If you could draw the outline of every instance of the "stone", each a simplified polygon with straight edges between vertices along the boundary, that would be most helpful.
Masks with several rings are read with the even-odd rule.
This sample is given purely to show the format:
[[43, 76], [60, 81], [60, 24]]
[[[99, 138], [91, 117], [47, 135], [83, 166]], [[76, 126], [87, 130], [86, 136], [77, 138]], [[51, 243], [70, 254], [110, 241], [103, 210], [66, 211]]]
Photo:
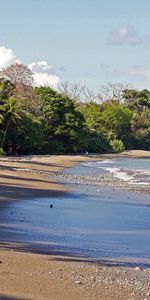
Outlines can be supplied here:
[[75, 281], [75, 284], [82, 284], [82, 282], [80, 281]]
[[142, 269], [141, 268], [137, 266], [138, 267], [135, 267], [136, 272], [137, 271], [141, 271]]

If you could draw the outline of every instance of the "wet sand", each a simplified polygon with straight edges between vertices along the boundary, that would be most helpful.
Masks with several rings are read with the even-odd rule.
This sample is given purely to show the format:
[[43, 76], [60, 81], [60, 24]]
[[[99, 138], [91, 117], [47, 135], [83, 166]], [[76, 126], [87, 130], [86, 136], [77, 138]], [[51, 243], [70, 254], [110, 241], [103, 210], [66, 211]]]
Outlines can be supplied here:
[[[85, 299], [106, 299], [139, 300], [150, 299], [150, 271], [132, 268], [108, 266], [101, 263], [97, 264], [89, 262], [61, 256], [43, 255], [35, 253], [29, 253], [25, 247], [22, 251], [18, 249], [12, 244], [7, 245], [1, 244], [0, 259], [0, 299], [46, 299], [55, 300], [76, 299], [80, 300]], [[0, 158], [0, 209], [3, 201], [9, 201], [34, 198], [35, 197], [47, 197], [67, 193], [66, 186], [57, 181], [57, 175], [54, 180], [54, 175], [66, 168], [82, 161], [100, 160], [106, 158], [119, 157], [115, 155], [102, 155], [98, 156], [92, 155], [87, 156], [35, 156], [7, 158]], [[121, 157], [150, 157], [150, 152], [140, 151], [129, 151], [119, 155]], [[52, 178], [48, 177], [52, 174]], [[18, 251], [14, 251], [15, 247]]]

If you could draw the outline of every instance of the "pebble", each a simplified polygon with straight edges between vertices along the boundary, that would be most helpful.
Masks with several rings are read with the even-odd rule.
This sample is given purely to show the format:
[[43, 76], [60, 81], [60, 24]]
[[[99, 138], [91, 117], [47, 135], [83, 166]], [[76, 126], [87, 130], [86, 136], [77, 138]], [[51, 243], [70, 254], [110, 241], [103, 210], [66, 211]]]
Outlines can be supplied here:
[[75, 281], [75, 284], [82, 284], [82, 282], [80, 281]]
[[138, 271], [142, 271], [142, 269], [141, 268], [137, 266], [136, 268], [135, 266], [135, 270]]

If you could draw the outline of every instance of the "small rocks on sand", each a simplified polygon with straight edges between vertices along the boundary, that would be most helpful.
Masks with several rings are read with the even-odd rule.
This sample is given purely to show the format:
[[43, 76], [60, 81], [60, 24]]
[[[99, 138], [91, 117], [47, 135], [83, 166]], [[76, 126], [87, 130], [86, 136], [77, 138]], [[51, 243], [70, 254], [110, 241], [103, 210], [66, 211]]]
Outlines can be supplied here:
[[82, 282], [80, 281], [75, 281], [75, 284], [82, 284]]
[[137, 266], [136, 268], [135, 266], [135, 270], [138, 271], [142, 271], [142, 269], [141, 268]]

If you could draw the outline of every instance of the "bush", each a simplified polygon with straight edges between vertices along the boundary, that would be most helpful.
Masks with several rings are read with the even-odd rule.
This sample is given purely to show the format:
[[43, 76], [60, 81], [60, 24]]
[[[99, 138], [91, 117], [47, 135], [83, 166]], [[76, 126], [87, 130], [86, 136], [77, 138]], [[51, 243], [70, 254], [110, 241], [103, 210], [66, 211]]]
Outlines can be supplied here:
[[4, 155], [5, 154], [3, 149], [1, 147], [0, 149], [0, 156]]
[[116, 153], [124, 151], [125, 149], [124, 145], [122, 141], [117, 139], [112, 140], [110, 141], [110, 145], [112, 149], [113, 152]]

